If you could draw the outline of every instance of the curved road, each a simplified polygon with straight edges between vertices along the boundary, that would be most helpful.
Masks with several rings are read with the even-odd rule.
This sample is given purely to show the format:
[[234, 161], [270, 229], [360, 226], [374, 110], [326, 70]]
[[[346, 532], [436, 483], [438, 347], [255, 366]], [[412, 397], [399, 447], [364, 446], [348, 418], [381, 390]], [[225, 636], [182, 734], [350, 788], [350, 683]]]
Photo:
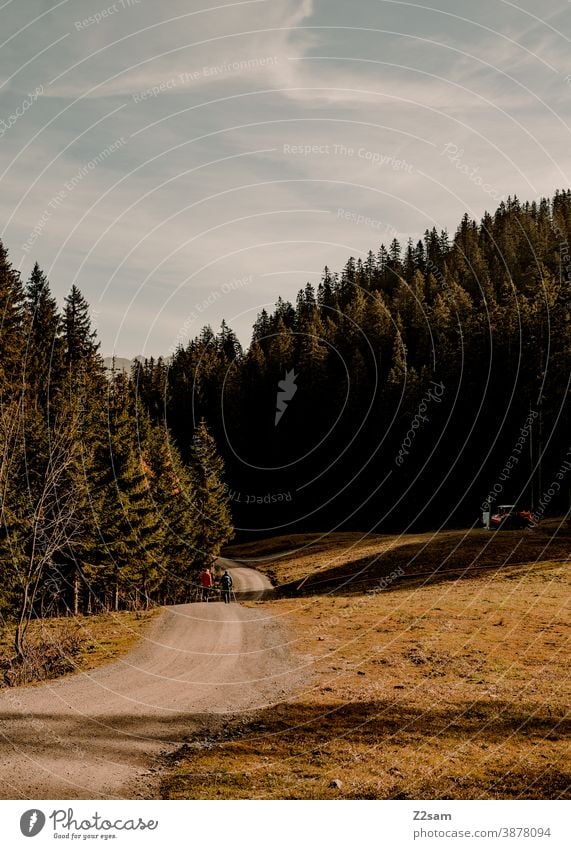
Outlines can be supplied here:
[[[0, 798], [47, 799], [98, 798], [129, 798], [135, 786], [160, 752], [177, 747], [189, 733], [213, 724], [212, 714], [232, 713], [260, 707], [282, 700], [295, 685], [295, 673], [282, 627], [267, 613], [235, 604], [199, 603], [169, 607], [158, 617], [144, 639], [125, 658], [95, 670], [36, 686], [0, 691]], [[231, 572], [237, 597], [259, 597], [272, 588], [268, 578], [252, 570], [232, 565]], [[231, 561], [220, 561], [221, 568], [229, 568]]]
[[218, 558], [217, 564], [221, 570], [228, 569], [232, 576], [234, 585], [233, 589], [237, 600], [254, 600], [266, 597], [273, 592], [274, 588], [268, 577], [257, 571], [255, 569], [239, 566], [232, 561], [226, 558]]

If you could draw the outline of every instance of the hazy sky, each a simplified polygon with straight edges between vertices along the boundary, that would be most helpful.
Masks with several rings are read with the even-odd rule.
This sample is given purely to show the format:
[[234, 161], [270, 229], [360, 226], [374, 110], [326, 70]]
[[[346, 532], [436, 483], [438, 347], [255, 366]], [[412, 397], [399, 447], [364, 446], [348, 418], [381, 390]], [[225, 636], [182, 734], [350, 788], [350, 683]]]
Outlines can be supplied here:
[[75, 281], [91, 303], [105, 355], [165, 354], [209, 323], [216, 326], [224, 316], [247, 344], [255, 315], [282, 294], [291, 298], [307, 280], [318, 282], [324, 264], [340, 269], [349, 255], [360, 256], [397, 236], [403, 241], [433, 226], [453, 229], [465, 210], [478, 217], [510, 193], [529, 200], [569, 185], [571, 74], [571, 4], [563, 1], [435, 0], [420, 4], [390, 0], [245, 0], [236, 4], [193, 0], [58, 0], [0, 0], [0, 204], [2, 236], [14, 263], [26, 276], [35, 260], [45, 269], [59, 300]]

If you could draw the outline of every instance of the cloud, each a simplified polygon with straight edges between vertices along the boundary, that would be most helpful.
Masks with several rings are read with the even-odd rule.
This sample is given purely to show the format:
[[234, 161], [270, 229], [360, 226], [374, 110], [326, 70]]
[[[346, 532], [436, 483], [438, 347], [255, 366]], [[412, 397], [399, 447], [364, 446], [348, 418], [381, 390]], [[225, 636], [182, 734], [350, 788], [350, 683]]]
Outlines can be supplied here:
[[301, 49], [312, 40], [296, 29], [313, 14], [313, 0], [282, 0], [278, 4], [265, 0], [244, 0], [244, 2], [186, 12], [144, 25], [140, 16], [130, 22], [137, 26], [113, 39], [99, 26], [87, 31], [85, 40], [72, 39], [66, 46], [69, 50], [64, 68], [55, 76], [47, 92], [48, 96], [63, 98], [88, 97], [92, 98], [130, 96], [175, 79], [180, 83], [168, 91], [182, 95], [187, 90], [205, 89], [221, 82], [232, 84], [242, 81], [251, 81], [259, 70], [273, 80], [272, 69], [281, 63], [286, 63], [288, 53], [293, 49]]
[[[454, 227], [465, 210], [476, 217], [497, 205], [490, 191], [530, 198], [564, 185], [569, 140], [564, 120], [571, 90], [566, 82], [568, 42], [558, 30], [565, 22], [554, 0], [544, 0], [541, 12], [485, 0], [475, 5], [439, 0], [439, 12], [419, 4], [367, 0], [351, 6], [340, 0], [272, 0], [208, 5], [202, 0], [170, 0], [162, 5], [142, 0], [85, 27], [76, 25], [113, 1], [76, 0], [59, 6], [11, 40], [1, 54], [3, 78], [13, 77], [0, 102], [0, 118], [11, 113], [29, 89], [43, 83], [46, 92], [2, 138], [4, 158], [0, 213], [5, 225], [3, 239], [18, 265], [22, 245], [48, 206], [52, 214], [21, 266], [25, 275], [36, 257], [46, 269], [60, 298], [75, 279], [99, 313], [103, 348], [123, 354], [166, 351], [180, 332], [197, 333], [202, 323], [230, 319], [245, 342], [256, 310], [281, 295], [292, 297], [305, 280], [318, 280], [323, 266], [342, 267], [348, 255], [361, 255], [398, 235], [419, 237], [426, 227]], [[46, 10], [44, 0], [6, 6], [6, 38]], [[126, 143], [90, 170], [87, 165], [120, 136]], [[73, 175], [88, 168], [73, 192], [49, 207]], [[228, 280], [250, 278], [248, 285], [221, 292]], [[444, 154], [446, 144], [456, 149], [454, 157]], [[64, 36], [55, 49], [44, 48]]]

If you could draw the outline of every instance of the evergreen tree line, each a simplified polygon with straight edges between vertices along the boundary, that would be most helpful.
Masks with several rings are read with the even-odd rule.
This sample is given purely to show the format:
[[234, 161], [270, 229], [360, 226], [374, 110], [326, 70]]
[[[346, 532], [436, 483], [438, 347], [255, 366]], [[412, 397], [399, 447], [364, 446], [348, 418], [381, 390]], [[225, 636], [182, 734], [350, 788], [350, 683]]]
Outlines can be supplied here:
[[199, 569], [210, 563], [233, 532], [223, 479], [223, 464], [204, 420], [187, 431], [184, 461], [165, 424], [145, 411], [129, 375], [106, 372], [85, 299], [74, 284], [60, 313], [47, 279], [37, 264], [25, 284], [11, 265], [5, 248], [0, 244], [0, 557], [1, 561], [0, 614], [16, 621], [16, 651], [23, 655], [29, 621], [36, 616], [146, 607], [153, 602], [168, 603], [190, 600]]
[[[225, 459], [234, 516], [242, 532], [279, 533], [289, 528], [322, 530], [337, 527], [397, 529], [477, 522], [483, 504], [518, 502], [543, 514], [569, 509], [571, 476], [560, 473], [569, 451], [569, 407], [571, 287], [571, 192], [565, 190], [539, 202], [523, 203], [512, 197], [478, 222], [465, 215], [452, 238], [446, 231], [426, 230], [423, 239], [402, 246], [397, 240], [362, 259], [350, 258], [339, 274], [326, 269], [318, 286], [305, 285], [294, 304], [280, 298], [272, 312], [262, 311], [255, 322], [250, 346], [245, 352], [225, 322], [217, 334], [208, 326], [170, 359], [150, 359], [135, 366], [136, 390], [153, 423], [165, 422], [186, 459], [185, 437], [198, 417], [206, 417]], [[296, 384], [277, 425], [275, 416], [280, 380]]]

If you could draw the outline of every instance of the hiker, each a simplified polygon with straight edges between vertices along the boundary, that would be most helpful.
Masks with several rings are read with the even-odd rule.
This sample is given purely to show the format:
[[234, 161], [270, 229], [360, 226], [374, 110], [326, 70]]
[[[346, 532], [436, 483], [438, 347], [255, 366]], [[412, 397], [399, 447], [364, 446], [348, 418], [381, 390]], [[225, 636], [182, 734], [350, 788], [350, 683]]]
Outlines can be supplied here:
[[213, 579], [212, 574], [210, 568], [206, 567], [204, 571], [201, 576], [202, 597], [202, 601], [208, 602], [211, 589], [213, 585]]
[[233, 585], [233, 581], [231, 576], [226, 569], [221, 579], [222, 595], [224, 603], [230, 603], [230, 597], [231, 589]]

